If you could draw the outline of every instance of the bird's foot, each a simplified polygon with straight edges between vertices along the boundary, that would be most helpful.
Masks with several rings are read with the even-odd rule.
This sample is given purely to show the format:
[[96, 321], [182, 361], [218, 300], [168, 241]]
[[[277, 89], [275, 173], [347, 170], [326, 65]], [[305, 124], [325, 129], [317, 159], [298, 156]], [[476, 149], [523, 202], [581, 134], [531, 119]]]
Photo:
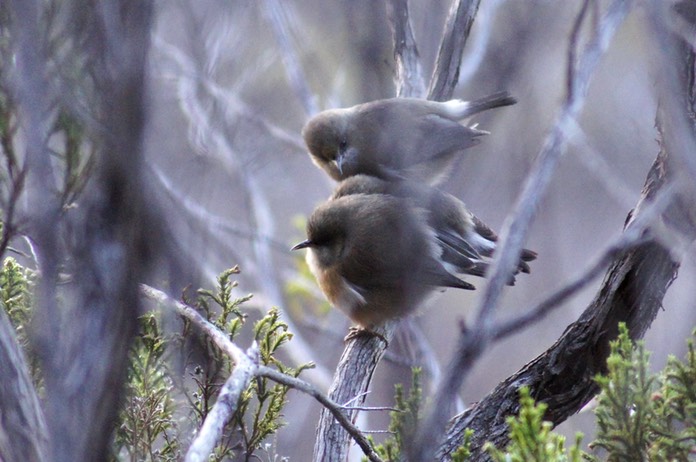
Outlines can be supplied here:
[[389, 343], [385, 336], [380, 333], [364, 327], [358, 326], [351, 326], [349, 329], [349, 333], [345, 336], [344, 341], [347, 342], [358, 338], [363, 336], [372, 337], [377, 337], [385, 343], [385, 348], [388, 347]]

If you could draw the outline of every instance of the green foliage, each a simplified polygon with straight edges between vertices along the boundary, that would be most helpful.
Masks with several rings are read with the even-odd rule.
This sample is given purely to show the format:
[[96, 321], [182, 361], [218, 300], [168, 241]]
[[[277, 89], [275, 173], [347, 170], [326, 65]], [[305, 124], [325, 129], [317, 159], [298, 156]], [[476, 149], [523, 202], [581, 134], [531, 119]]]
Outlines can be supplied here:
[[[252, 381], [246, 392], [242, 395], [236, 421], [241, 430], [247, 461], [261, 447], [261, 443], [276, 432], [284, 424], [281, 413], [286, 401], [286, 395], [289, 390], [287, 386], [274, 383], [265, 378], [261, 377]], [[296, 369], [286, 366], [276, 358], [276, 354], [281, 346], [291, 340], [292, 334], [287, 330], [288, 326], [280, 318], [280, 313], [278, 309], [274, 308], [254, 325], [255, 339], [259, 347], [260, 358], [263, 365], [275, 367], [281, 372], [296, 377], [304, 370], [313, 367], [313, 364], [303, 365]], [[255, 396], [255, 400], [250, 399]]]
[[693, 340], [688, 341], [688, 352], [684, 363], [671, 356], [666, 367], [661, 373], [652, 375], [648, 373], [648, 355], [644, 350], [643, 341], [638, 342], [634, 345], [629, 336], [626, 327], [621, 325], [619, 338], [611, 344], [611, 354], [608, 361], [608, 376], [596, 378], [601, 390], [597, 410], [598, 434], [593, 446], [605, 449], [608, 454], [607, 461], [666, 460], [686, 461], [691, 460], [696, 443], [696, 357]]
[[694, 348], [694, 339], [689, 339], [688, 344], [688, 350], [684, 363], [671, 356], [666, 367], [659, 377], [660, 388], [657, 393], [653, 394], [653, 404], [656, 410], [657, 417], [654, 422], [653, 430], [655, 439], [649, 451], [652, 460], [686, 460], [690, 457], [694, 459], [694, 452], [696, 448], [696, 352]]
[[582, 434], [577, 434], [575, 443], [567, 451], [565, 447], [565, 438], [551, 431], [553, 427], [552, 423], [542, 420], [547, 407], [546, 403], [535, 403], [527, 387], [521, 387], [520, 392], [520, 408], [519, 415], [508, 417], [507, 422], [510, 428], [510, 442], [505, 451], [501, 451], [489, 443], [485, 445], [485, 449], [495, 462], [524, 462], [528, 461], [545, 462], [578, 462], [582, 459], [583, 453], [580, 449]]
[[27, 346], [27, 340], [26, 329], [30, 321], [32, 302], [30, 290], [32, 283], [33, 273], [19, 264], [13, 257], [7, 257], [3, 262], [0, 272], [0, 301], [11, 322], [17, 333], [18, 338], [21, 344], [25, 347]]
[[393, 462], [401, 460], [402, 456], [405, 452], [408, 439], [416, 430], [421, 415], [422, 399], [423, 401], [421, 380], [422, 372], [420, 368], [413, 368], [411, 386], [408, 394], [406, 394], [402, 385], [400, 384], [395, 385], [395, 410], [390, 413], [390, 422], [388, 430], [390, 435], [381, 445], [374, 445], [374, 441], [372, 441], [376, 453], [384, 460], [388, 462]]
[[[265, 449], [263, 443], [283, 425], [282, 410], [286, 402], [288, 387], [270, 382], [268, 379], [260, 377], [253, 380], [240, 398], [237, 412], [227, 427], [225, 437], [215, 452], [211, 460], [221, 460], [239, 453], [245, 461], [252, 459], [257, 451]], [[224, 332], [233, 340], [243, 331], [247, 317], [240, 309], [242, 304], [251, 299], [251, 295], [240, 297], [233, 297], [233, 290], [238, 284], [230, 279], [240, 271], [235, 267], [222, 273], [218, 278], [216, 291], [199, 290], [196, 304], [205, 317]], [[259, 349], [259, 359], [261, 364], [278, 369], [280, 372], [296, 377], [304, 370], [314, 366], [310, 364], [302, 365], [296, 369], [287, 366], [277, 357], [282, 346], [292, 339], [292, 334], [288, 330], [288, 326], [281, 320], [279, 310], [274, 308], [255, 323], [252, 332]], [[196, 413], [197, 426], [201, 423], [212, 405], [219, 389], [235, 365], [213, 343], [206, 339], [206, 351], [212, 360], [207, 368], [202, 365], [196, 368], [196, 378], [197, 390], [194, 397], [197, 408]]]
[[[183, 321], [181, 332], [164, 334], [160, 317], [152, 312], [140, 318], [140, 332], [132, 348], [124, 406], [115, 436], [114, 455], [118, 460], [145, 461], [181, 461], [183, 450], [215, 402], [218, 391], [235, 365], [206, 337], [198, 337], [203, 352], [202, 359], [187, 362], [186, 373], [172, 371], [172, 358], [187, 342], [196, 337], [189, 322]], [[625, 326], [620, 326], [620, 336], [611, 345], [607, 376], [596, 378], [601, 390], [596, 410], [598, 434], [593, 446], [605, 450], [607, 461], [692, 461], [696, 444], [696, 350], [692, 338], [684, 362], [670, 356], [666, 368], [659, 374], [648, 374], [648, 355], [641, 341], [634, 345]], [[241, 336], [258, 344], [259, 363], [295, 377], [312, 364], [292, 368], [281, 362], [282, 347], [293, 339], [277, 309], [272, 309], [248, 328], [244, 305], [252, 296], [235, 296], [236, 282], [231, 278], [240, 272], [236, 267], [221, 273], [214, 290], [199, 290], [194, 304], [202, 315], [234, 340]], [[288, 388], [263, 378], [255, 378], [241, 396], [237, 412], [224, 430], [224, 437], [209, 460], [239, 460], [272, 459], [273, 445], [268, 443], [283, 424], [283, 412]], [[577, 462], [583, 459], [599, 460], [580, 450], [581, 434], [567, 450], [564, 438], [552, 432], [552, 424], [542, 420], [547, 406], [543, 403], [535, 404], [526, 387], [520, 390], [520, 413], [507, 419], [510, 430], [510, 443], [503, 451], [487, 445], [488, 454], [495, 462], [548, 461]], [[409, 438], [417, 427], [422, 407], [421, 372], [415, 368], [408, 393], [398, 384], [395, 391], [395, 411], [391, 412], [390, 436], [374, 449], [383, 460], [394, 462], [402, 459]], [[8, 256], [0, 268], [0, 303], [16, 329], [23, 346], [28, 347], [26, 332], [32, 311], [33, 273]], [[463, 462], [469, 459], [471, 432], [466, 432], [462, 447], [453, 454], [452, 461]], [[40, 376], [36, 367], [34, 377]]]
[[[234, 363], [207, 338], [199, 338], [204, 360], [189, 362], [189, 380], [181, 380], [181, 375], [170, 370], [168, 358], [184, 345], [182, 340], [196, 338], [190, 324], [184, 321], [182, 334], [166, 336], [162, 333], [158, 317], [150, 313], [141, 319], [141, 332], [134, 346], [128, 384], [128, 399], [122, 414], [122, 423], [116, 435], [116, 453], [120, 460], [165, 461], [181, 460], [182, 448], [190, 444], [191, 436], [200, 426], [214, 404], [220, 389], [234, 367]], [[216, 290], [199, 290], [194, 304], [203, 316], [234, 340], [241, 335], [253, 335], [259, 350], [259, 363], [296, 377], [311, 364], [292, 369], [277, 358], [282, 346], [291, 340], [292, 336], [277, 309], [272, 309], [254, 324], [253, 329], [245, 329], [247, 317], [242, 311], [243, 305], [252, 295], [237, 297], [233, 293], [238, 284], [230, 278], [240, 271], [236, 267], [219, 274]], [[224, 430], [224, 435], [209, 460], [258, 460], [257, 453], [268, 451], [273, 446], [265, 443], [283, 425], [282, 414], [288, 388], [271, 382], [264, 378], [255, 378], [242, 394], [235, 414]]]
[[464, 430], [463, 441], [462, 445], [456, 450], [452, 454], [451, 458], [452, 462], [464, 462], [468, 461], [471, 456], [471, 452], [470, 447], [473, 434], [473, 430], [467, 428]]
[[[193, 392], [183, 383], [179, 384], [191, 404], [189, 419], [196, 428], [200, 427], [213, 405], [222, 385], [233, 369], [234, 365], [230, 359], [208, 338], [204, 336], [197, 347], [203, 354], [203, 359], [193, 366], [191, 378], [195, 386]], [[234, 341], [246, 321], [247, 315], [241, 311], [241, 306], [252, 298], [251, 294], [236, 298], [232, 292], [239, 284], [231, 278], [241, 271], [236, 266], [222, 272], [217, 278], [216, 290], [198, 289], [196, 301], [187, 301], [190, 305], [195, 306], [203, 317], [229, 336], [230, 340]], [[182, 339], [191, 338], [198, 338], [196, 333], [191, 330], [188, 321], [184, 320], [184, 328], [181, 335]], [[222, 458], [232, 451], [228, 448], [218, 448]], [[188, 348], [182, 344], [183, 349]]]
[[141, 461], [175, 461], [181, 459], [181, 450], [178, 437], [178, 424], [175, 414], [176, 403], [173, 397], [173, 383], [164, 362], [164, 356], [166, 348], [166, 340], [159, 327], [159, 322], [155, 313], [148, 313], [140, 318], [141, 333], [136, 339], [132, 347], [127, 386], [127, 398], [121, 413], [121, 423], [116, 433], [115, 440], [116, 451], [122, 460]]
[[[236, 266], [223, 272], [218, 276], [216, 292], [204, 289], [198, 291], [198, 299], [195, 305], [201, 309], [207, 320], [211, 322], [222, 331], [227, 333], [232, 341], [239, 332], [246, 319], [246, 315], [240, 311], [240, 306], [252, 298], [252, 294], [240, 297], [234, 297], [232, 292], [238, 286], [238, 282], [230, 280], [232, 276], [240, 273], [238, 266]], [[211, 308], [211, 301], [215, 308]]]
[[654, 418], [654, 411], [651, 399], [655, 379], [647, 373], [649, 356], [645, 351], [642, 342], [638, 343], [635, 348], [628, 334], [626, 327], [621, 325], [619, 338], [611, 343], [611, 353], [607, 361], [608, 376], [598, 376], [596, 380], [602, 391], [598, 398], [598, 406], [595, 411], [598, 425], [598, 438], [592, 445], [608, 450], [610, 461], [636, 461], [645, 460], [650, 437], [650, 427]]

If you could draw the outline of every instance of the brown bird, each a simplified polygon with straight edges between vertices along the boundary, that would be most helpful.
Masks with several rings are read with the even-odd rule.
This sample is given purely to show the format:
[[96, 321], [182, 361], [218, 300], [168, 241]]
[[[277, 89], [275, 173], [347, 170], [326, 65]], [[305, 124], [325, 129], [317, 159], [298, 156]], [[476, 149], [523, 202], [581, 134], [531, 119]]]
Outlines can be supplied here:
[[501, 92], [473, 101], [454, 100], [440, 102], [411, 98], [395, 98], [373, 101], [348, 108], [327, 110], [320, 113], [311, 119], [303, 129], [302, 133], [313, 162], [328, 173], [333, 179], [339, 181], [357, 174], [367, 174], [385, 179], [412, 179], [434, 184], [443, 181], [458, 153], [479, 143], [479, 136], [489, 133], [458, 122], [487, 109], [515, 104], [516, 100], [506, 92]]
[[[411, 181], [387, 181], [367, 175], [356, 175], [341, 182], [330, 198], [334, 199], [359, 194], [383, 194], [390, 195], [410, 201], [413, 206], [425, 211], [427, 223], [434, 232], [434, 237], [441, 250], [440, 261], [452, 272], [483, 277], [488, 269], [490, 258], [495, 250], [498, 237], [496, 233], [466, 208], [463, 202], [454, 196], [431, 186], [421, 185]], [[523, 248], [516, 272], [530, 273], [530, 268], [528, 262], [534, 260], [537, 256], [536, 252]], [[515, 279], [512, 274], [508, 283], [513, 286]]]
[[433, 237], [434, 233], [425, 219], [425, 213], [403, 198], [381, 194], [353, 194], [333, 199], [318, 206], [311, 215], [307, 224], [307, 239], [294, 246], [292, 250], [308, 248], [307, 261], [323, 292], [331, 303], [364, 329], [370, 330], [389, 319], [403, 317], [413, 312], [431, 292], [440, 287], [449, 287], [472, 290], [473, 286], [450, 273], [440, 260], [441, 250]]

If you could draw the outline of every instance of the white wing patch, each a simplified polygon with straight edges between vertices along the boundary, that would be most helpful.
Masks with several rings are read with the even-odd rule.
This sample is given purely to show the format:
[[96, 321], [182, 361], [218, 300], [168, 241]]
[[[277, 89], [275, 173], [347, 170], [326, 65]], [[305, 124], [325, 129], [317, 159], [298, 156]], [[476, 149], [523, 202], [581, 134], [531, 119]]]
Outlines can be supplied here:
[[471, 105], [468, 101], [458, 99], [455, 99], [440, 103], [444, 109], [447, 116], [453, 119], [460, 119], [466, 115]]
[[339, 304], [346, 309], [351, 310], [356, 309], [358, 305], [366, 305], [366, 298], [362, 295], [359, 287], [351, 283], [344, 278], [341, 278], [344, 285], [345, 290], [341, 291], [341, 295], [340, 297]]
[[485, 238], [475, 232], [468, 232], [467, 237], [470, 242], [474, 248], [481, 250], [495, 250], [496, 246], [496, 243]]

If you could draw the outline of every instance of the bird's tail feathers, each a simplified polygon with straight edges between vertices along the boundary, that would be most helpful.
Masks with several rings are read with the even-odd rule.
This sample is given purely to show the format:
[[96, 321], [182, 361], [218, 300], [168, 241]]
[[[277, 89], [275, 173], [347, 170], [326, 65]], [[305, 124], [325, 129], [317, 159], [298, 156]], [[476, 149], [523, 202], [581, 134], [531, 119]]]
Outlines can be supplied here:
[[466, 101], [457, 99], [448, 101], [442, 103], [448, 112], [448, 115], [454, 119], [461, 120], [483, 111], [498, 107], [513, 105], [518, 101], [506, 91], [502, 91], [471, 101]]

